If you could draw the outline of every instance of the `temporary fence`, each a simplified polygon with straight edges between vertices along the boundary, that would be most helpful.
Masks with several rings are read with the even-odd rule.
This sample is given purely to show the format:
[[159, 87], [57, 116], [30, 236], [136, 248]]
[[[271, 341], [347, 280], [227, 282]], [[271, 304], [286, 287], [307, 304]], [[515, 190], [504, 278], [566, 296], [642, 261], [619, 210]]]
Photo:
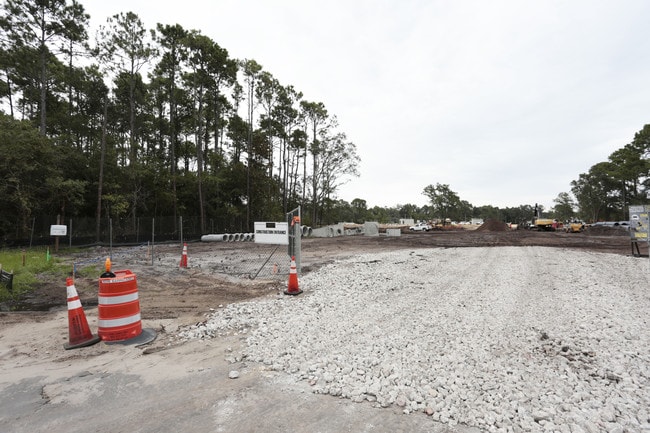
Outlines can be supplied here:
[[[142, 245], [86, 248], [75, 254], [73, 270], [76, 275], [83, 267], [93, 266], [101, 267], [107, 257], [111, 259], [114, 268], [127, 268], [135, 266], [145, 266], [165, 272], [173, 270], [180, 272], [189, 272], [198, 271], [211, 274], [222, 274], [238, 278], [255, 279], [286, 280], [290, 270], [290, 257], [285, 246], [262, 244], [251, 242], [199, 242], [189, 242], [182, 246], [176, 242], [159, 243], [154, 245], [150, 243]], [[187, 266], [181, 266], [184, 259]]]
[[[179, 267], [184, 243], [188, 244], [187, 268], [199, 267], [203, 269], [234, 276], [250, 278], [271, 278], [286, 279], [289, 273], [291, 256], [295, 255], [300, 271], [300, 231], [290, 244], [290, 251], [284, 246], [256, 243], [254, 233], [245, 231], [232, 233], [216, 228], [213, 220], [208, 221], [210, 233], [223, 233], [219, 235], [221, 242], [201, 242], [202, 235], [198, 217], [159, 217], [161, 218], [105, 219], [100, 221], [99, 236], [96, 235], [97, 227], [96, 220], [89, 218], [70, 219], [63, 223], [55, 218], [34, 218], [29, 239], [4, 239], [4, 246], [15, 247], [30, 247], [40, 245], [56, 246], [51, 253], [56, 253], [58, 248], [77, 247], [83, 250], [74, 253], [73, 273], [77, 274], [80, 268], [88, 266], [100, 266], [108, 256], [113, 262], [127, 266], [131, 263], [154, 266], [170, 266]], [[204, 244], [203, 250], [215, 251], [213, 256], [202, 254], [199, 261], [192, 254], [192, 245]], [[65, 235], [56, 237], [50, 234], [51, 225], [66, 226]], [[299, 211], [287, 215], [287, 219], [300, 230]]]
[[[68, 218], [63, 221], [56, 216], [35, 217], [30, 221], [29, 234], [24, 236], [16, 236], [5, 232], [0, 241], [0, 247], [29, 247], [43, 245], [55, 245], [61, 247], [100, 245], [139, 245], [147, 242], [186, 241], [198, 240], [203, 235], [199, 217], [171, 217], [111, 218], [102, 218], [99, 222], [94, 218]], [[225, 227], [216, 220], [211, 219], [206, 221], [206, 230], [211, 233], [227, 231], [234, 231], [230, 227]], [[51, 227], [56, 226], [66, 226], [66, 236], [51, 236]], [[245, 228], [239, 228], [238, 231], [245, 232]]]

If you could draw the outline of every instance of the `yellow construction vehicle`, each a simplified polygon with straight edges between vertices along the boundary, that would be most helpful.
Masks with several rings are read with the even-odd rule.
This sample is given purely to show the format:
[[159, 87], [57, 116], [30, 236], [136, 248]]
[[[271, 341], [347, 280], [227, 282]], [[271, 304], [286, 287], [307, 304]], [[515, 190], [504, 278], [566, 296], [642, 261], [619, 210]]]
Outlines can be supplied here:
[[573, 220], [568, 223], [564, 228], [567, 233], [579, 233], [583, 231], [585, 227], [585, 224], [581, 221], [577, 220]]
[[541, 215], [541, 209], [539, 209], [536, 202], [534, 210], [534, 214], [532, 222], [531, 229], [542, 231], [554, 231], [562, 228], [563, 224], [556, 219], [543, 218], [539, 218]]
[[562, 227], [562, 223], [554, 219], [540, 218], [535, 218], [533, 221], [533, 227], [538, 230], [545, 231], [554, 231]]

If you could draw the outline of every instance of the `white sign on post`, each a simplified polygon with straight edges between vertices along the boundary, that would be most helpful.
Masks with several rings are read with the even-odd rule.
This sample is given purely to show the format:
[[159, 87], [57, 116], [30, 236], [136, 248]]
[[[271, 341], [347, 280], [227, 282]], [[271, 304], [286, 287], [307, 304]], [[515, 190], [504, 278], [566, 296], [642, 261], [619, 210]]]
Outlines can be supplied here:
[[65, 225], [51, 225], [50, 230], [50, 235], [53, 236], [66, 236], [67, 234], [67, 226]]
[[255, 243], [289, 245], [288, 226], [288, 222], [254, 222], [254, 237]]
[[640, 239], [649, 240], [649, 220], [650, 206], [638, 205], [629, 207], [630, 221], [630, 232], [633, 239]]

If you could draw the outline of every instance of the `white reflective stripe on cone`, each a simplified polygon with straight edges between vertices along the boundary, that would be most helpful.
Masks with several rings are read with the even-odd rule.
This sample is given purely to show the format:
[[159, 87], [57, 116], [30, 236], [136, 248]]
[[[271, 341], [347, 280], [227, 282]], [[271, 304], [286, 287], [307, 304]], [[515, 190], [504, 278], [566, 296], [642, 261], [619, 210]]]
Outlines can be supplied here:
[[69, 310], [81, 308], [82, 307], [81, 303], [79, 299], [75, 300], [70, 300], [67, 302], [68, 308]]
[[98, 303], [101, 305], [112, 305], [121, 304], [138, 300], [138, 293], [136, 292], [130, 294], [118, 296], [98, 296]]
[[122, 318], [114, 319], [105, 319], [97, 321], [100, 328], [107, 328], [123, 326], [139, 322], [142, 319], [139, 313], [132, 316]]

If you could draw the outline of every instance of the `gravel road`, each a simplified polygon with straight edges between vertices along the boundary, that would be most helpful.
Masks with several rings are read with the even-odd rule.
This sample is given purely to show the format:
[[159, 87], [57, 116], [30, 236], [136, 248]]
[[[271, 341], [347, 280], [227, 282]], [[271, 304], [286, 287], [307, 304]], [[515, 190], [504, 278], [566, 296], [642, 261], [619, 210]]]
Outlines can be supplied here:
[[179, 335], [184, 339], [205, 339], [227, 335], [248, 335], [243, 353], [234, 355], [287, 373], [308, 383], [314, 393], [387, 407], [400, 407], [405, 413], [424, 412], [443, 424], [475, 427], [487, 432], [551, 431], [570, 432], [650, 432], [650, 267], [646, 258], [539, 247], [417, 249], [359, 255], [329, 264], [300, 278], [301, 296], [283, 296], [234, 304], [216, 310], [205, 323], [186, 328]]

